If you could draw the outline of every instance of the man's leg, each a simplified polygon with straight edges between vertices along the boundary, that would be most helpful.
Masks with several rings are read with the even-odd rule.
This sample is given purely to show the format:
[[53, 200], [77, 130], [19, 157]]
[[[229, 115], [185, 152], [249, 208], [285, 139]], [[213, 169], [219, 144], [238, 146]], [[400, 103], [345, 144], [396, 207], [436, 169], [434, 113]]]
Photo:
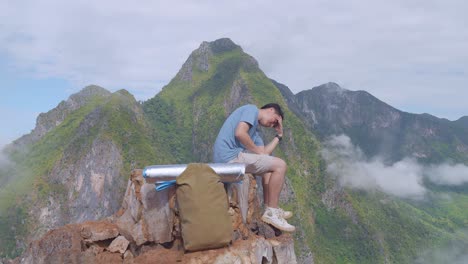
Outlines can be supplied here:
[[237, 158], [229, 162], [238, 162], [246, 164], [246, 173], [258, 174], [262, 174], [262, 183], [264, 194], [264, 203], [269, 207], [278, 208], [279, 198], [280, 193], [282, 189], [285, 179], [285, 175], [287, 167], [286, 163], [280, 158], [274, 157], [267, 155], [261, 155], [250, 153], [240, 153]]
[[[265, 201], [266, 208], [264, 213], [261, 219], [265, 222], [274, 226], [279, 229], [283, 231], [291, 232], [295, 231], [295, 227], [289, 224], [285, 219], [286, 212], [278, 207], [280, 193], [283, 187], [285, 179], [286, 167], [287, 169], [286, 163], [282, 159], [276, 158], [272, 158], [274, 159], [270, 166], [271, 172], [264, 174], [264, 178], [262, 182], [264, 187], [264, 197], [266, 197], [266, 203]], [[290, 218], [291, 214], [292, 216], [291, 212], [288, 212]]]
[[[269, 188], [269, 181], [272, 173], [270, 172], [263, 174], [262, 179], [263, 192], [264, 202], [265, 206], [270, 207]], [[286, 219], [292, 218], [293, 214], [291, 211], [285, 211], [282, 209], [281, 208], [283, 218]]]
[[282, 189], [285, 179], [285, 175], [287, 167], [286, 163], [281, 159], [275, 157], [273, 165], [271, 168], [271, 174], [269, 177], [267, 187], [268, 203], [264, 203], [268, 206], [274, 208], [278, 208], [279, 198], [280, 193]]
[[285, 212], [278, 207], [280, 193], [284, 184], [286, 171], [287, 167], [285, 162], [281, 159], [267, 155], [262, 155], [247, 153], [240, 153], [238, 157], [230, 162], [238, 162], [246, 164], [246, 173], [258, 174], [263, 175], [262, 184], [264, 188], [264, 198], [266, 207], [261, 219], [265, 222], [272, 225], [281, 230], [291, 232], [295, 230], [295, 227], [289, 224], [284, 218]]
[[272, 173], [270, 172], [268, 172], [263, 175], [262, 176], [262, 184], [263, 190], [264, 204], [267, 206], [269, 206], [269, 181]]

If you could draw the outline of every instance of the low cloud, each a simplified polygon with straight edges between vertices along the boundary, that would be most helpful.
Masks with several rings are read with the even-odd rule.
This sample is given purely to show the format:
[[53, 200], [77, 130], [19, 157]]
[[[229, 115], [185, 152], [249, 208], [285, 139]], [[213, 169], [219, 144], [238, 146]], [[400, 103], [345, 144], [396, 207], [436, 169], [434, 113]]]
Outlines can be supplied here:
[[430, 180], [435, 183], [441, 185], [446, 185], [450, 186], [466, 184], [468, 183], [468, 167], [462, 164], [443, 164], [436, 166], [432, 166], [427, 170], [427, 174]]
[[375, 159], [367, 161], [362, 151], [357, 147], [352, 144], [350, 138], [345, 135], [331, 137], [325, 144], [325, 149], [321, 152], [328, 164], [327, 171], [336, 177], [341, 185], [357, 189], [366, 190], [378, 190], [401, 197], [422, 197], [426, 191], [422, 184], [422, 167], [414, 161], [410, 159], [406, 159], [389, 166], [385, 165], [380, 159]]
[[1, 170], [6, 167], [12, 164], [9, 158], [5, 155], [4, 150], [6, 144], [1, 140], [0, 141], [0, 170]]
[[423, 198], [427, 190], [423, 184], [423, 180], [427, 177], [432, 182], [439, 185], [457, 185], [468, 183], [468, 167], [460, 164], [450, 165], [452, 164], [432, 165], [427, 167], [420, 164], [415, 160], [410, 158], [406, 158], [391, 165], [386, 165], [381, 158], [377, 157], [369, 160], [363, 153], [361, 149], [353, 145], [349, 137], [344, 135], [330, 137], [324, 144], [325, 148], [323, 149], [321, 154], [327, 162], [327, 172], [336, 177], [339, 183], [344, 186], [356, 189], [371, 191], [376, 190], [400, 197], [418, 199]]
[[459, 238], [451, 241], [439, 248], [424, 251], [415, 261], [415, 264], [437, 264], [441, 263], [460, 264], [464, 264], [468, 263], [468, 230], [463, 230], [465, 231], [460, 231]]
[[15, 177], [9, 173], [8, 172], [12, 170], [16, 165], [16, 163], [12, 161], [6, 153], [5, 151], [6, 143], [0, 139], [0, 188], [2, 187]]

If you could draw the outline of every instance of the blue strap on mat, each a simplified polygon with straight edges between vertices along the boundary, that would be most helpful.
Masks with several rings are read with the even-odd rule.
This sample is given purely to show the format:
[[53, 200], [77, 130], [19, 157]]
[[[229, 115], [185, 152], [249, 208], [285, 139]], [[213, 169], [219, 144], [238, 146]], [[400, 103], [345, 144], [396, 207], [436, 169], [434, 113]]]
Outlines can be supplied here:
[[170, 187], [174, 185], [175, 185], [176, 181], [177, 180], [172, 180], [170, 181], [164, 181], [156, 182], [155, 187], [156, 191], [161, 191]]

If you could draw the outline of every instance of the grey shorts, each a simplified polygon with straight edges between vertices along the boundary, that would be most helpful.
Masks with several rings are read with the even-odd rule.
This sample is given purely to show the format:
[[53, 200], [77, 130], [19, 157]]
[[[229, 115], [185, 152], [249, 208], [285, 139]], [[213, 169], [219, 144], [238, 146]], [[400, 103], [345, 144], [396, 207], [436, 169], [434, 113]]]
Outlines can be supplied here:
[[273, 166], [275, 158], [272, 156], [264, 154], [257, 154], [240, 152], [236, 158], [227, 163], [242, 163], [246, 164], [246, 173], [249, 173], [258, 175], [262, 175], [268, 172], [272, 171]]

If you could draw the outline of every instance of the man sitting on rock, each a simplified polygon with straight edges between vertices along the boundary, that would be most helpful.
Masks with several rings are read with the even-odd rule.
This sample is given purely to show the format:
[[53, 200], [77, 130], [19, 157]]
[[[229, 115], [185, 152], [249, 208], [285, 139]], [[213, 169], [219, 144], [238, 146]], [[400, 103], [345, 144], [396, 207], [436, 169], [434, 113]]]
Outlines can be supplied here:
[[[246, 173], [261, 175], [264, 195], [265, 211], [261, 219], [265, 222], [283, 231], [292, 232], [296, 228], [288, 223], [285, 219], [292, 217], [292, 213], [284, 210], [278, 207], [279, 197], [281, 191], [285, 180], [285, 175], [287, 167], [286, 163], [281, 159], [270, 155], [282, 139], [283, 133], [283, 128], [282, 123], [284, 118], [282, 109], [277, 103], [270, 103], [259, 109], [254, 105], [245, 105], [235, 110], [226, 120], [221, 128], [214, 145], [214, 162], [219, 163], [242, 163], [246, 164]], [[277, 133], [270, 143], [265, 146], [263, 141], [259, 134], [258, 125], [274, 128]]]

